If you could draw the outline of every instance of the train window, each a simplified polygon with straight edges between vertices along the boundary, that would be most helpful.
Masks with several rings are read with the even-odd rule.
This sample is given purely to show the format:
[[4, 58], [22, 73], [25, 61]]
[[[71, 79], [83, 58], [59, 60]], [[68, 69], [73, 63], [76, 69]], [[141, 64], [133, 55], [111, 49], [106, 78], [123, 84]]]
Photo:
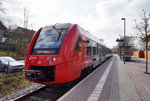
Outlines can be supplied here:
[[99, 44], [99, 55], [102, 56], [102, 50], [101, 52], [102, 47], [103, 46]]
[[93, 55], [96, 55], [96, 48], [97, 46], [95, 42], [94, 41], [92, 47], [93, 45]]
[[47, 47], [55, 48], [60, 47], [61, 42], [62, 42], [65, 35], [67, 31], [67, 29], [53, 29], [43, 28], [41, 31], [39, 36], [35, 45], [35, 48], [49, 48]]
[[42, 29], [36, 41], [33, 49], [32, 52], [33, 55], [39, 54], [39, 55], [54, 54], [58, 54], [60, 47], [65, 35], [66, 35], [67, 32], [69, 28], [57, 28], [53, 26], [47, 26], [43, 28]]
[[91, 40], [87, 39], [86, 42], [87, 42], [86, 45], [86, 55], [88, 56], [92, 55], [92, 44]]
[[81, 44], [81, 36], [79, 36], [76, 44], [75, 51], [81, 51], [81, 47], [82, 49]]
[[104, 45], [103, 50], [103, 56], [107, 55], [106, 54], [106, 49]]
[[99, 53], [99, 44], [97, 44], [97, 56]]
[[106, 55], [105, 54], [104, 52], [105, 52], [104, 46], [102, 46], [101, 49], [102, 56]]

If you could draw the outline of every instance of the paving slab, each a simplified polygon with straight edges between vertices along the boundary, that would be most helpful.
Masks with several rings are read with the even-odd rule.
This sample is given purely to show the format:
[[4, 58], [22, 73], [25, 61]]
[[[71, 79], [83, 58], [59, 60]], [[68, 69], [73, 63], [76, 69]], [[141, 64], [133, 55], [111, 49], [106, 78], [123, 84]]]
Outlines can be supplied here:
[[[146, 101], [150, 101], [150, 74], [146, 74], [144, 73], [146, 69], [145, 66], [146, 68], [145, 63], [144, 59], [145, 60], [146, 59], [132, 58], [133, 62], [129, 62], [126, 64], [125, 65], [126, 71], [127, 69], [128, 74], [136, 88], [142, 99], [142, 100]], [[149, 72], [150, 70], [150, 63], [148, 66]]]
[[[118, 62], [118, 75], [119, 79], [118, 78], [119, 82], [119, 91], [120, 95], [119, 93], [120, 99], [120, 101], [142, 101], [141, 95], [139, 94], [136, 88], [129, 75], [128, 74], [128, 70], [127, 72], [126, 65], [129, 63], [125, 62], [127, 63], [125, 64], [119, 60], [119, 58], [117, 58]], [[120, 64], [119, 62], [120, 61]]]

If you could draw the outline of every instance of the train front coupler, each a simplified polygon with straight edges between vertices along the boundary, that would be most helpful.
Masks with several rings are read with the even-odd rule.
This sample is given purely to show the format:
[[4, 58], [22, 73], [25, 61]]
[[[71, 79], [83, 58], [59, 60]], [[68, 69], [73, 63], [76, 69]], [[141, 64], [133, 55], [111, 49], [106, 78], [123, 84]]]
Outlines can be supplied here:
[[44, 78], [44, 74], [39, 70], [26, 70], [25, 73], [26, 79], [29, 79], [35, 81], [42, 81]]

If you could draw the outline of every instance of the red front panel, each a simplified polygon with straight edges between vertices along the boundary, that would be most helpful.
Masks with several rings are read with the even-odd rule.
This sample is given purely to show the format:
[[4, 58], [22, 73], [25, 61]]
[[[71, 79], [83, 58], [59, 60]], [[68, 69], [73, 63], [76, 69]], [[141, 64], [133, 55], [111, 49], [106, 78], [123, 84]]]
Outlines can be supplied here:
[[[47, 84], [64, 83], [71, 81], [79, 77], [80, 77], [81, 70], [81, 66], [80, 68], [82, 62], [78, 60], [81, 58], [79, 57], [83, 57], [83, 56], [82, 52], [78, 53], [74, 53], [74, 49], [77, 41], [77, 39], [80, 33], [78, 32], [77, 25], [72, 26], [65, 36], [64, 40], [63, 41], [58, 55], [30, 55], [31, 53], [32, 48], [34, 45], [35, 40], [36, 42], [36, 38], [37, 38], [40, 31], [40, 30], [35, 34], [29, 46], [28, 52], [26, 58], [26, 66], [25, 71], [31, 69], [31, 66], [55, 66], [55, 81], [47, 82], [43, 82], [35, 81], [35, 82]], [[51, 60], [54, 58], [56, 58], [56, 61]], [[75, 59], [78, 58], [77, 60], [72, 60]]]

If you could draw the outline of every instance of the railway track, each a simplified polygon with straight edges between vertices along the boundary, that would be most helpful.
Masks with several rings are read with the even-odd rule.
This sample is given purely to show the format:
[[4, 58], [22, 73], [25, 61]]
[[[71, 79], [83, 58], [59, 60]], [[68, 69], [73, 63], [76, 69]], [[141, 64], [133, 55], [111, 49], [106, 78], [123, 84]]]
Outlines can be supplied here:
[[45, 86], [39, 89], [34, 91], [22, 96], [12, 100], [13, 101], [55, 101], [61, 96], [64, 94], [75, 85], [79, 82], [80, 82], [80, 80], [76, 80], [73, 84], [69, 86], [55, 85]]
[[44, 86], [38, 89], [28, 93], [29, 94], [26, 94], [12, 100], [10, 101], [55, 101], [59, 98], [66, 93], [77, 84], [83, 79], [85, 78], [84, 76], [84, 78], [80, 78], [74, 81], [70, 84], [66, 85], [54, 85]]

